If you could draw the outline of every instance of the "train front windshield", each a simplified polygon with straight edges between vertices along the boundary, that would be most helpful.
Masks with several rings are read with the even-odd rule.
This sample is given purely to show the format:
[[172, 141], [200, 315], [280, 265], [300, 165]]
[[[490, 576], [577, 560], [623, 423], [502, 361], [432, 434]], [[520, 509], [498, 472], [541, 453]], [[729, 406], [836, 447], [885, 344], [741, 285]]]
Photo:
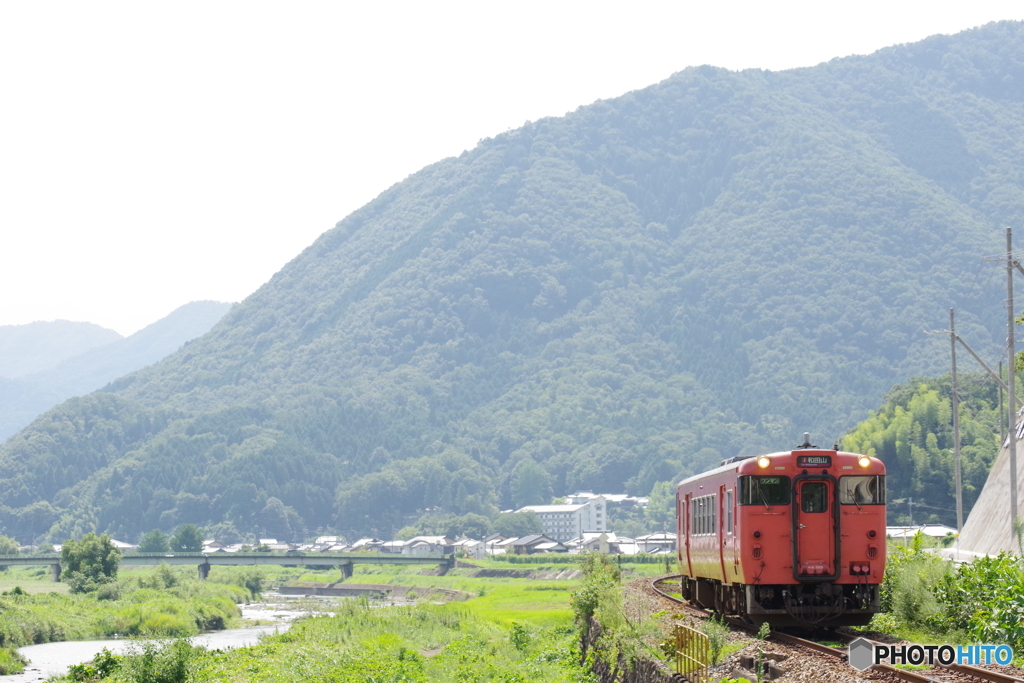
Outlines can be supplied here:
[[741, 505], [764, 505], [769, 506], [790, 504], [790, 477], [778, 475], [766, 476], [746, 475], [739, 477], [739, 501]]
[[885, 503], [885, 475], [860, 475], [858, 476], [843, 476], [839, 478], [839, 498], [841, 504], [854, 505], [879, 505]]

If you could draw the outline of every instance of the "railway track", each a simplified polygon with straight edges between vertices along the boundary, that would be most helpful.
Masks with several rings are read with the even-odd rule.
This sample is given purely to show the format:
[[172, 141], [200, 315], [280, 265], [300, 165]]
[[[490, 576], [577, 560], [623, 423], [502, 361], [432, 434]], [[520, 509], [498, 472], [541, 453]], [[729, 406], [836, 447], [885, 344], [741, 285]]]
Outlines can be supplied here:
[[[1024, 683], [1024, 679], [1004, 672], [972, 666], [956, 664], [945, 666], [939, 666], [929, 670], [907, 670], [888, 665], [880, 664], [872, 666], [870, 671], [880, 673], [892, 678], [910, 683], [946, 683], [952, 681], [982, 681], [988, 683]], [[847, 651], [786, 633], [772, 630], [769, 635], [770, 639], [846, 661]], [[669, 575], [650, 580], [650, 587], [662, 598], [684, 607], [696, 615], [710, 617], [711, 613], [670, 594], [670, 590], [678, 586], [679, 575]], [[725, 621], [736, 628], [749, 631], [755, 630], [747, 623], [735, 618], [725, 617]], [[858, 637], [836, 632], [832, 637], [847, 643], [851, 642]], [[678, 582], [672, 586], [662, 585], [674, 580]]]

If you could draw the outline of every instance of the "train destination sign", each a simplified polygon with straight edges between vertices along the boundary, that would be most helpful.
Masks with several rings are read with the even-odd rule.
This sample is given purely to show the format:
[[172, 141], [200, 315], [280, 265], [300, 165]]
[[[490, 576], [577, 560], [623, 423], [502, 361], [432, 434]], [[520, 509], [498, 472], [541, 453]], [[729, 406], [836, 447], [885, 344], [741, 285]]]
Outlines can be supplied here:
[[797, 467], [832, 467], [832, 457], [827, 455], [797, 455]]

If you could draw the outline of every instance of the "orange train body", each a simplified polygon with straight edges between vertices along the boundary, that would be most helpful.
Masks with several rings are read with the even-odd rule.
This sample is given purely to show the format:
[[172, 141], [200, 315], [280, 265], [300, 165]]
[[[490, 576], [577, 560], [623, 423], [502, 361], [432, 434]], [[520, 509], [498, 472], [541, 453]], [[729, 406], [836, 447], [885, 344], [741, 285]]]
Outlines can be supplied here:
[[775, 625], [828, 626], [866, 624], [879, 609], [879, 587], [884, 573], [886, 546], [885, 468], [882, 461], [857, 454], [805, 445], [794, 450], [726, 461], [719, 467], [681, 482], [676, 488], [678, 553], [683, 595], [705, 607]]

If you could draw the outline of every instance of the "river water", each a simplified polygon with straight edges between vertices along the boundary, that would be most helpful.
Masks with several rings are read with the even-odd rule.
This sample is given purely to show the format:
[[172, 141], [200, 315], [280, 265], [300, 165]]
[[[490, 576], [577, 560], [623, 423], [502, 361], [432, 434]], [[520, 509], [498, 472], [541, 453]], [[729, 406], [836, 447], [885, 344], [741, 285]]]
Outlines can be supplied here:
[[[105, 647], [116, 654], [132, 646], [130, 640], [109, 640], [56, 642], [23, 647], [18, 650], [30, 662], [23, 673], [9, 676], [0, 676], [0, 683], [37, 683], [55, 675], [66, 673], [69, 666], [89, 661]], [[238, 628], [201, 634], [190, 639], [192, 643], [210, 648], [227, 649], [255, 644], [262, 635], [285, 631], [295, 617], [308, 615], [309, 611], [296, 611], [286, 603], [262, 603], [244, 606], [241, 613], [244, 619], [267, 621], [274, 623], [246, 628]]]

